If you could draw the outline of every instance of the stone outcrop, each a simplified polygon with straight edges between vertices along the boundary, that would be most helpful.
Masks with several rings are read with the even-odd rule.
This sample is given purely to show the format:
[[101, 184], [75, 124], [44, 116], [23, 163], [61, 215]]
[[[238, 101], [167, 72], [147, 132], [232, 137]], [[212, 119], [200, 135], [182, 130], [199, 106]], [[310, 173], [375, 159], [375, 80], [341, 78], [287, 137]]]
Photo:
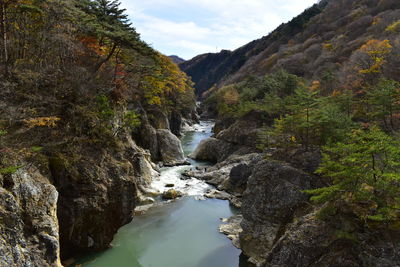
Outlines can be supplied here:
[[245, 254], [259, 262], [263, 262], [266, 258], [268, 253], [284, 231], [285, 228], [302, 209], [307, 206], [308, 196], [301, 190], [311, 189], [317, 187], [319, 182], [317, 177], [312, 176], [287, 164], [276, 161], [265, 160], [258, 163], [254, 168], [251, 176], [248, 181], [247, 188], [243, 196], [242, 210], [243, 218], [242, 224], [243, 232], [240, 237], [241, 242], [241, 246]]
[[232, 155], [244, 155], [255, 152], [257, 150], [251, 147], [243, 146], [234, 144], [215, 138], [209, 138], [202, 141], [195, 150], [190, 156], [192, 158], [203, 161], [207, 161], [215, 163], [224, 161], [225, 160]]
[[[277, 241], [267, 256], [266, 265], [271, 266], [331, 266], [399, 266], [400, 260], [400, 249], [398, 244], [400, 240], [400, 236], [398, 232], [392, 231], [369, 233], [367, 231], [357, 236], [358, 241], [353, 240], [338, 235], [333, 223], [316, 219], [316, 213], [313, 212], [300, 218], [295, 222], [288, 226], [285, 232]], [[334, 222], [337, 218], [332, 220]]]
[[186, 161], [180, 140], [173, 134], [169, 130], [159, 129], [157, 132], [158, 145], [162, 161], [163, 161], [164, 165], [169, 166], [181, 165], [186, 163]]
[[249, 147], [256, 148], [260, 142], [260, 134], [262, 133], [262, 129], [265, 124], [269, 125], [273, 123], [273, 119], [266, 116], [263, 112], [255, 111], [251, 111], [243, 117], [237, 120], [226, 128], [218, 132], [216, 138], [227, 142], [233, 144], [241, 146], [245, 146]]
[[103, 250], [108, 247], [114, 235], [119, 228], [130, 221], [135, 207], [138, 203], [138, 187], [148, 185], [151, 181], [151, 176], [154, 171], [145, 152], [134, 144], [131, 140], [127, 139], [125, 149], [112, 153], [105, 149], [84, 147], [79, 153], [80, 159], [69, 158], [64, 154], [56, 154], [51, 157], [49, 164], [53, 181], [60, 195], [58, 203], [58, 216], [60, 223], [60, 232], [61, 254], [63, 260], [86, 253]]
[[210, 184], [216, 186], [220, 190], [225, 191], [238, 197], [241, 197], [246, 187], [249, 176], [251, 175], [252, 169], [263, 157], [263, 155], [258, 153], [251, 153], [253, 154], [239, 155], [233, 155], [224, 161], [216, 164], [210, 167], [198, 168], [194, 170], [190, 170], [182, 174], [190, 177], [194, 177], [198, 179], [203, 180]]
[[264, 118], [264, 114], [261, 112], [253, 111], [237, 121], [232, 121], [229, 119], [220, 121], [214, 128], [214, 132], [217, 132], [216, 136], [202, 141], [196, 149], [190, 156], [195, 159], [200, 160], [209, 161], [214, 163], [223, 161], [232, 155], [244, 155], [252, 153], [259, 152], [257, 147], [260, 142], [260, 135], [262, 131], [262, 128], [265, 123], [271, 123], [271, 118]]
[[12, 174], [0, 174], [0, 266], [61, 266], [59, 253], [60, 249], [58, 229], [57, 208], [58, 193], [55, 187], [36, 169], [32, 167], [25, 167]]
[[236, 215], [234, 216], [233, 216], [228, 219], [223, 219], [223, 223], [219, 227], [219, 231], [224, 234], [230, 239], [235, 247], [240, 248], [240, 245], [239, 236], [242, 231], [241, 225], [242, 219], [242, 215]]

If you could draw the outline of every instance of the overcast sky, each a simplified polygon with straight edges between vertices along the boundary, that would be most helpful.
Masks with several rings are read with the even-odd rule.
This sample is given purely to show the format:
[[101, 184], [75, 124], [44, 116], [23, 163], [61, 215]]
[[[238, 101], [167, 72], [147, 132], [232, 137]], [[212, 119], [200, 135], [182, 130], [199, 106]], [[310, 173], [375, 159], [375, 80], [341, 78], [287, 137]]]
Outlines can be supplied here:
[[122, 7], [126, 8], [134, 26], [141, 35], [142, 39], [154, 48], [167, 55], [177, 55], [185, 59], [189, 59], [199, 54], [210, 52], [218, 52], [222, 49], [233, 50], [251, 41], [266, 35], [282, 23], [288, 21], [319, 0], [121, 0]]

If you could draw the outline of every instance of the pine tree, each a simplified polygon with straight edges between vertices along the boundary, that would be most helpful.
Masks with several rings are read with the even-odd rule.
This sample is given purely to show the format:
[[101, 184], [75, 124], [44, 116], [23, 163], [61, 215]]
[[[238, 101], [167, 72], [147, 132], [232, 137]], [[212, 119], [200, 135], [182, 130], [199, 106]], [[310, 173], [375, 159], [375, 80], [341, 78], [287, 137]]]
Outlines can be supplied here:
[[333, 207], [340, 212], [349, 212], [349, 210], [361, 220], [366, 221], [391, 222], [400, 220], [400, 147], [398, 142], [378, 128], [374, 126], [366, 130], [353, 130], [343, 142], [333, 143], [324, 148], [323, 161], [317, 172], [332, 180], [332, 185], [314, 190], [305, 191], [313, 195], [311, 200], [317, 203], [329, 203], [328, 207]]
[[[395, 128], [393, 117], [396, 112], [400, 111], [400, 105], [399, 107], [400, 99], [400, 83], [395, 81], [382, 78], [377, 85], [367, 92], [367, 103], [372, 106], [372, 111], [370, 115], [374, 118], [382, 121], [387, 129], [389, 129], [389, 125], [392, 130], [396, 129]], [[390, 119], [388, 124], [387, 119]]]

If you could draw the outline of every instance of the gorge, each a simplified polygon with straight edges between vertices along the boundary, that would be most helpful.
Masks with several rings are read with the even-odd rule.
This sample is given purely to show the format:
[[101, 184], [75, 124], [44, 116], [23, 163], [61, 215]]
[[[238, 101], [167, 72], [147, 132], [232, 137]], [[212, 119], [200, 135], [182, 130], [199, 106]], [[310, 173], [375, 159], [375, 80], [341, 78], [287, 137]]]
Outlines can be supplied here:
[[396, 266], [400, 265], [400, 22], [400, 2], [396, 0], [322, 0], [267, 35], [234, 50], [203, 54], [186, 61], [176, 56], [167, 57], [143, 41], [117, 0], [5, 0], [0, 2], [0, 211], [0, 267], [91, 266], [241, 267], [288, 266]]

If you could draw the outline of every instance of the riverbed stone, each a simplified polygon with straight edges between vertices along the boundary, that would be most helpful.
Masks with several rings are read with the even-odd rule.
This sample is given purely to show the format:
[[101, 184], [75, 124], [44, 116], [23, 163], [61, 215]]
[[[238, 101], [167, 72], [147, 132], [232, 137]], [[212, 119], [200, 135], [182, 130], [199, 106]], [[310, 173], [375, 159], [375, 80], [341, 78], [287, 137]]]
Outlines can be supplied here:
[[181, 192], [174, 189], [171, 189], [166, 191], [162, 194], [162, 198], [168, 200], [170, 200], [178, 198], [183, 196], [183, 194]]

